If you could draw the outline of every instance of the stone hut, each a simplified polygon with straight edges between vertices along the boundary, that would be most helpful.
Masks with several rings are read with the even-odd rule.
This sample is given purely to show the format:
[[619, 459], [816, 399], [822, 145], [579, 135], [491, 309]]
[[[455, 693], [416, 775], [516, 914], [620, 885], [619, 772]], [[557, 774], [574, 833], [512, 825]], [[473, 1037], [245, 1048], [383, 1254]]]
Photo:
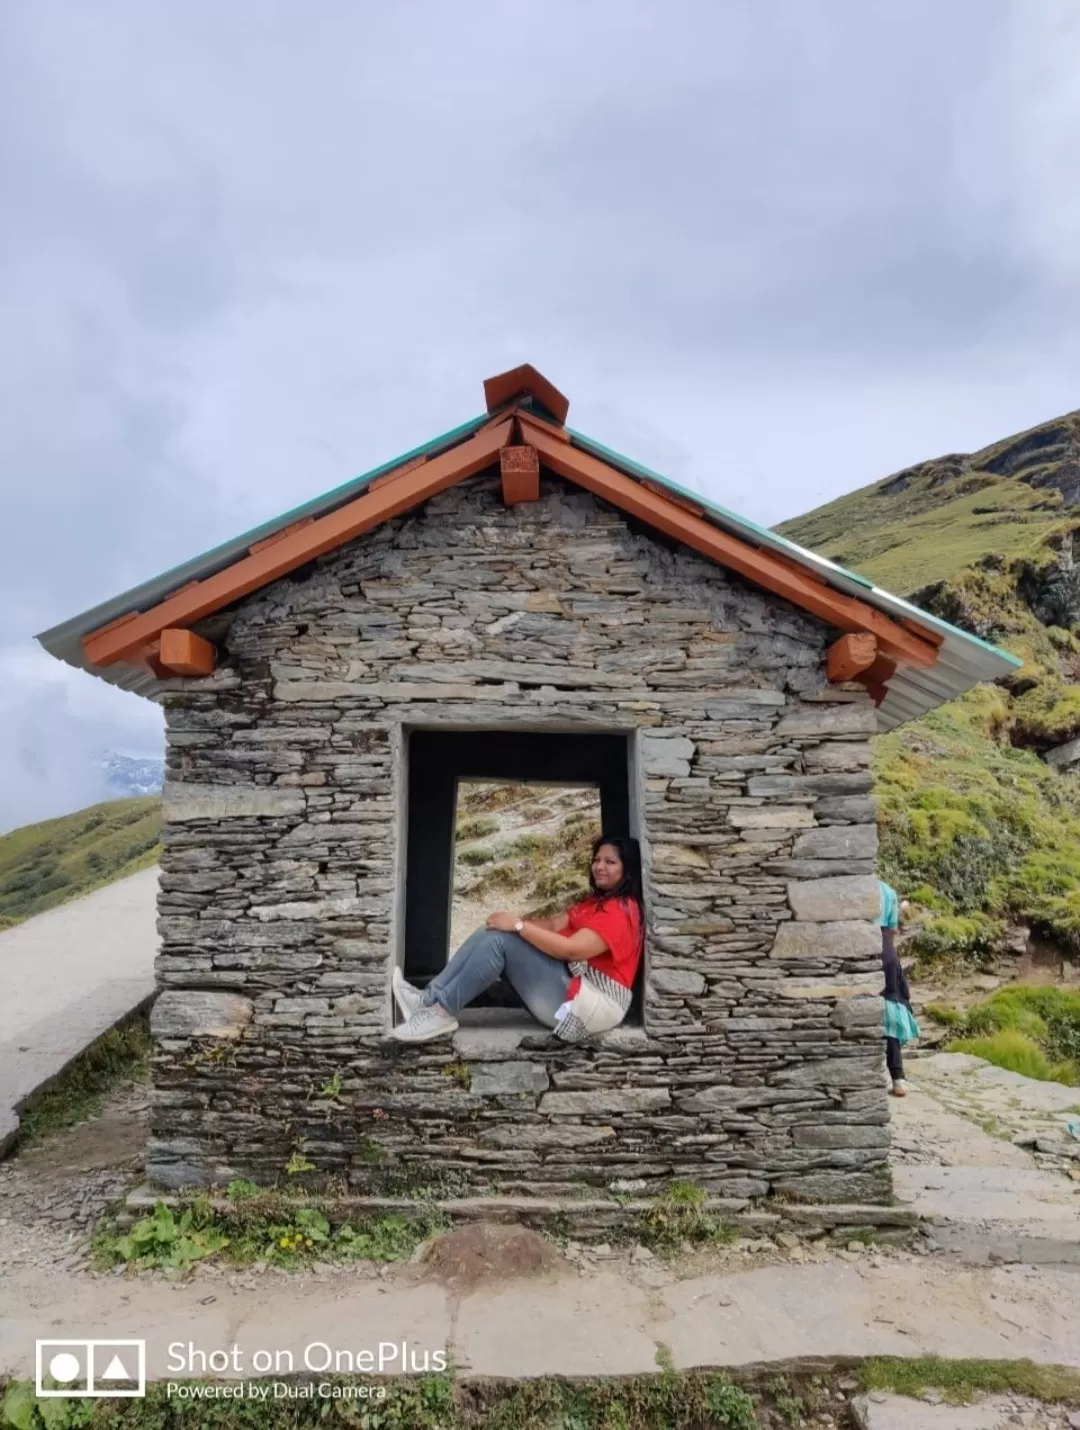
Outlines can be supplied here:
[[[289, 1168], [377, 1197], [423, 1186], [447, 1192], [579, 1195], [585, 1187], [654, 1193], [673, 1179], [691, 1179], [715, 1196], [880, 1200], [889, 1194], [870, 737], [1014, 667], [1012, 658], [567, 428], [567, 399], [527, 365], [485, 382], [486, 413], [411, 453], [39, 637], [53, 655], [163, 704], [167, 725], [152, 1127], [145, 1168], [156, 1187], [276, 1180]], [[391, 1041], [393, 964], [421, 981], [446, 960], [456, 782], [479, 778], [586, 782], [598, 787], [605, 825], [641, 839], [651, 922], [640, 986], [628, 1023], [589, 1046], [566, 1046], [515, 1009], [471, 1009], [453, 1040], [409, 1048]]]

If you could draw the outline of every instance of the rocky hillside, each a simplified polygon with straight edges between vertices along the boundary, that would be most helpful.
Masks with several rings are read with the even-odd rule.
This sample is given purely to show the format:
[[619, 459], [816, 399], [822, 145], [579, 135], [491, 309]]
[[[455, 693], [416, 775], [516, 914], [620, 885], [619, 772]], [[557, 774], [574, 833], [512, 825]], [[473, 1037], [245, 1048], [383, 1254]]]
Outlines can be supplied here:
[[922, 952], [984, 952], [1048, 945], [1074, 957], [1080, 950], [1080, 772], [1057, 773], [1043, 757], [1080, 734], [1080, 568], [1076, 543], [1080, 527], [1080, 411], [967, 455], [951, 455], [917, 465], [780, 526], [783, 534], [862, 573], [962, 627], [1023, 657], [1024, 666], [1002, 686], [977, 691], [874, 743], [881, 817], [883, 873], [928, 911], [917, 936]]

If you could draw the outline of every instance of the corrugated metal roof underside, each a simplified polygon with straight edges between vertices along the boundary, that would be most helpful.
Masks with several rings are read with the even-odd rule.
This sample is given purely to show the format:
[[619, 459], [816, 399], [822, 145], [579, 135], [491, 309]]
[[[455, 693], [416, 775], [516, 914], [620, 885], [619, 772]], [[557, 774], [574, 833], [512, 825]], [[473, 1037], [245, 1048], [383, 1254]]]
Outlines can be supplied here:
[[[774, 550], [796, 561], [837, 589], [898, 620], [914, 620], [943, 636], [937, 663], [927, 670], [902, 666], [888, 683], [887, 696], [878, 710], [879, 728], [884, 731], [919, 716], [980, 683], [1001, 678], [1023, 663], [1017, 658], [883, 590], [861, 576], [795, 544], [583, 435], [568, 429], [574, 444], [636, 479], [648, 479], [697, 504], [711, 523], [753, 546]], [[189, 582], [205, 579], [245, 556], [251, 545], [277, 533], [303, 517], [324, 515], [358, 496], [372, 480], [416, 456], [436, 454], [466, 439], [491, 415], [487, 413], [353, 480], [36, 637], [45, 649], [58, 658], [145, 698], [157, 698], [164, 686], [145, 667], [119, 662], [104, 668], [88, 667], [83, 653], [82, 636], [131, 612], [149, 609]]]

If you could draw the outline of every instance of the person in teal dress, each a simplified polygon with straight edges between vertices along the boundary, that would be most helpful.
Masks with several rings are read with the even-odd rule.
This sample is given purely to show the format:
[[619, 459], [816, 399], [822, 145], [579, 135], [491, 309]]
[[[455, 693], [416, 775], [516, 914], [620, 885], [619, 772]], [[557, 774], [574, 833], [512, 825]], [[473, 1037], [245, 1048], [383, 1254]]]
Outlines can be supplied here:
[[911, 1006], [910, 992], [896, 947], [896, 939], [900, 918], [900, 901], [897, 892], [884, 881], [879, 881], [881, 899], [879, 919], [882, 941], [882, 959], [885, 982], [884, 997], [884, 1033], [886, 1045], [886, 1061], [891, 1083], [890, 1094], [897, 1097], [906, 1096], [907, 1090], [902, 1057], [902, 1045], [917, 1037], [919, 1031]]

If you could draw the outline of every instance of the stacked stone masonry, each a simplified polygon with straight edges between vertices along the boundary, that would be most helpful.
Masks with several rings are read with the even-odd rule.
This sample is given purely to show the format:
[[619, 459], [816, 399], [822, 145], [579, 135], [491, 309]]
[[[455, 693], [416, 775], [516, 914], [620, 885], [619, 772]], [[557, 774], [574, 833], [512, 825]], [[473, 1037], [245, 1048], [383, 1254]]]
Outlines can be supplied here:
[[[888, 1195], [875, 853], [868, 742], [876, 715], [862, 691], [827, 685], [824, 652], [835, 631], [691, 552], [663, 541], [586, 494], [545, 477], [540, 502], [505, 508], [497, 471], [475, 478], [240, 603], [212, 633], [228, 652], [226, 666], [204, 681], [175, 681], [165, 694], [168, 752], [160, 910], [162, 993], [155, 1007], [154, 1123], [147, 1169], [158, 1186], [279, 1180], [290, 1161], [355, 1192], [576, 1192], [599, 1187], [651, 1193], [678, 1178], [734, 1198], [780, 1192], [816, 1199], [880, 1200]], [[462, 1029], [454, 1041], [407, 1048], [390, 1041], [390, 967], [399, 949], [405, 727], [627, 731], [632, 743], [650, 912], [643, 1027], [624, 1027], [592, 1047], [566, 1047], [540, 1028]]]

